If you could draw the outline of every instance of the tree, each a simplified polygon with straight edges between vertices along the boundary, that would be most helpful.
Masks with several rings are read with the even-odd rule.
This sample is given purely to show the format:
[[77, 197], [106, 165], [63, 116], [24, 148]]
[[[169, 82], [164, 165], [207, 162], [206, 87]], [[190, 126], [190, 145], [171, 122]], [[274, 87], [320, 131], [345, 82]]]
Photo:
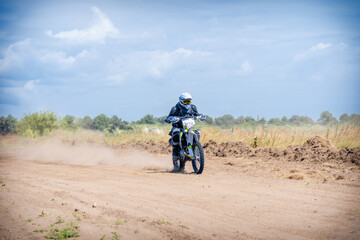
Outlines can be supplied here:
[[109, 132], [113, 133], [117, 130], [115, 129], [131, 129], [128, 122], [124, 121], [116, 116], [117, 115], [113, 115], [110, 120], [110, 122], [108, 128], [107, 128]]
[[108, 128], [110, 123], [110, 119], [104, 114], [99, 114], [101, 115], [96, 116], [93, 121], [92, 128], [93, 129], [102, 131]]
[[245, 118], [245, 122], [250, 123], [255, 122], [255, 119], [254, 118], [250, 116], [246, 116]]
[[215, 118], [215, 124], [221, 126], [229, 126], [233, 124], [234, 124], [234, 122], [235, 118], [231, 115], [227, 114], [228, 115], [225, 115], [221, 117]]
[[300, 117], [299, 115], [294, 115], [290, 117], [289, 122], [294, 123], [299, 123]]
[[77, 127], [75, 123], [75, 118], [74, 116], [66, 115], [61, 121], [61, 127], [65, 129], [71, 129], [73, 130], [77, 128]]
[[345, 123], [349, 122], [350, 118], [348, 114], [345, 113], [341, 115], [339, 119], [341, 123]]
[[313, 124], [314, 122], [310, 117], [306, 116], [300, 116], [299, 121], [303, 124]]
[[82, 128], [87, 129], [91, 129], [93, 125], [93, 119], [92, 121], [91, 117], [87, 116], [83, 117], [85, 118], [79, 119], [79, 121], [78, 125]]
[[263, 117], [257, 121], [259, 124], [265, 124], [266, 123], [266, 119]]
[[24, 135], [34, 137], [41, 136], [47, 134], [58, 127], [59, 125], [58, 120], [56, 116], [53, 112], [37, 112], [39, 113], [34, 113], [30, 115], [25, 115], [25, 117], [19, 122], [18, 127], [19, 132]]
[[3, 135], [11, 133], [15, 133], [16, 131], [16, 129], [17, 119], [10, 115], [9, 114], [6, 118], [1, 116], [0, 119], [0, 134]]
[[271, 124], [276, 125], [280, 125], [281, 124], [281, 120], [278, 118], [272, 118], [270, 119], [269, 119], [268, 123]]
[[356, 125], [360, 125], [360, 115], [356, 114], [351, 114], [349, 118], [349, 122], [352, 124]]
[[333, 115], [328, 111], [323, 111], [321, 114], [319, 119], [318, 120], [318, 121], [320, 124], [325, 125], [333, 123], [337, 123], [337, 121], [335, 117], [333, 117]]
[[158, 122], [156, 118], [152, 115], [148, 114], [136, 122], [138, 124], [154, 124]]
[[239, 116], [235, 121], [236, 124], [241, 124], [245, 123], [245, 119], [244, 116]]

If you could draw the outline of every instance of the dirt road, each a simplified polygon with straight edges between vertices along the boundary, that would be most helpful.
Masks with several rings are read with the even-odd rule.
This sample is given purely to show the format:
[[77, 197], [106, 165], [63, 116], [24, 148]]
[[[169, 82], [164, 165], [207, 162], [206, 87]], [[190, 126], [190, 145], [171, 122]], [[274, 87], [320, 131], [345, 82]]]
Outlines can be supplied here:
[[[198, 175], [192, 174], [191, 164], [187, 164], [186, 174], [177, 174], [169, 172], [170, 166], [169, 156], [163, 155], [157, 156], [144, 153], [137, 155], [111, 150], [116, 157], [110, 162], [92, 162], [88, 166], [82, 161], [76, 161], [77, 155], [64, 157], [64, 161], [56, 161], [48, 156], [61, 158], [61, 151], [45, 156], [34, 155], [30, 158], [22, 152], [23, 160], [13, 150], [12, 154], [7, 151], [0, 152], [0, 177], [2, 181], [0, 188], [0, 239], [45, 239], [51, 228], [64, 227], [70, 220], [79, 226], [80, 232], [78, 239], [114, 239], [116, 234], [122, 239], [360, 239], [360, 192], [359, 169], [347, 165], [336, 168], [329, 167], [330, 171], [342, 171], [344, 176], [353, 175], [343, 179], [323, 181], [323, 177], [310, 177], [306, 174], [300, 180], [288, 179], [283, 173], [303, 172], [301, 167], [294, 170], [295, 165], [278, 164], [237, 158], [207, 158], [204, 174]], [[129, 164], [129, 159], [139, 164]], [[73, 160], [76, 164], [69, 164]]]

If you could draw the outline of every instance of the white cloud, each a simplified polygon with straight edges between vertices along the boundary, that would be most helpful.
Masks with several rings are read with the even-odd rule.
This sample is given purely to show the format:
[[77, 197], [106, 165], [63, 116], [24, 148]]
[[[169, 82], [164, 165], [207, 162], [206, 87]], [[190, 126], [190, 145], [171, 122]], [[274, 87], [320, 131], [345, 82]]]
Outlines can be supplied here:
[[40, 57], [40, 59], [42, 62], [49, 63], [49, 62], [63, 65], [67, 65], [72, 64], [75, 62], [75, 58], [71, 56], [67, 57], [65, 53], [61, 52], [50, 52], [48, 53], [47, 53], [43, 56]]
[[332, 45], [331, 43], [323, 44], [325, 43], [320, 43], [316, 45], [311, 47], [309, 50], [310, 51], [319, 51], [323, 50], [332, 46]]
[[195, 51], [187, 49], [181, 47], [171, 52], [161, 51], [163, 52], [156, 52], [149, 61], [148, 63], [149, 69], [150, 74], [154, 77], [156, 78], [160, 78], [164, 77], [164, 76], [170, 68], [172, 68], [180, 66], [188, 63], [189, 59], [211, 55], [211, 53], [198, 51]]
[[333, 45], [330, 43], [318, 43], [318, 44], [311, 47], [309, 49], [302, 53], [297, 54], [294, 58], [294, 60], [302, 60], [307, 59], [307, 58], [312, 56], [318, 52], [324, 51], [324, 50], [329, 48]]
[[117, 74], [111, 75], [107, 77], [107, 80], [112, 82], [116, 84], [121, 84], [125, 82], [126, 81], [126, 77], [127, 77], [129, 73], [125, 73], [123, 74]]
[[241, 68], [242, 72], [247, 73], [251, 72], [253, 71], [253, 67], [252, 66], [249, 62], [250, 61], [244, 61], [241, 66]]
[[26, 52], [31, 48], [30, 45], [30, 40], [28, 39], [24, 39], [26, 40], [16, 42], [12, 44], [7, 48], [3, 51], [3, 58], [0, 59], [0, 72], [2, 72], [10, 68], [14, 65], [20, 64], [23, 60], [23, 56], [18, 52]]
[[66, 54], [65, 53], [60, 51], [52, 52], [48, 52], [41, 56], [39, 56], [40, 61], [44, 62], [45, 63], [50, 63], [59, 64], [60, 67], [67, 66], [65, 65], [70, 65], [74, 64], [77, 59], [85, 57], [88, 53], [88, 51], [87, 50], [83, 50], [75, 56], [66, 56]]
[[247, 74], [253, 72], [254, 68], [252, 64], [247, 60], [246, 60], [241, 63], [240, 68], [236, 69], [234, 72], [235, 74], [242, 75]]
[[34, 84], [39, 82], [39, 80], [29, 80], [31, 81], [27, 81], [24, 86], [24, 89], [27, 90], [31, 91], [34, 90], [35, 86], [36, 85]]
[[96, 20], [95, 24], [87, 28], [81, 29], [75, 29], [68, 31], [62, 31], [58, 33], [53, 34], [51, 30], [46, 31], [45, 34], [51, 37], [61, 39], [65, 39], [70, 41], [79, 43], [84, 42], [98, 42], [96, 41], [102, 42], [105, 38], [110, 37], [117, 38], [119, 35], [119, 30], [116, 28], [108, 17], [96, 7], [91, 8], [95, 15]]
[[64, 52], [58, 50], [48, 49], [41, 48], [35, 45], [28, 39], [16, 42], [10, 45], [5, 49], [2, 52], [3, 57], [0, 60], [0, 73], [5, 73], [14, 70], [18, 71], [21, 69], [25, 70], [30, 68], [34, 71], [34, 68], [41, 70], [42, 69], [47, 69], [48, 64], [53, 65], [58, 69], [63, 69], [74, 64], [78, 59], [84, 58], [89, 55], [89, 51], [85, 49], [80, 52], [74, 56], [68, 55]]

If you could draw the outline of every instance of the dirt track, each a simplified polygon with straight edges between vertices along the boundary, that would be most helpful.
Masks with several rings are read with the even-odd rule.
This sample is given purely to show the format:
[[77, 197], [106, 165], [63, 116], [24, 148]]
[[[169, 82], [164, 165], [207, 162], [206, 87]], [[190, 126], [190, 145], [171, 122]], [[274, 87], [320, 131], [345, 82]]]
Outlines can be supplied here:
[[[60, 215], [65, 222], [54, 226], [65, 226], [68, 221], [76, 222], [80, 227], [80, 239], [100, 239], [105, 233], [110, 240], [114, 231], [121, 235], [121, 239], [360, 239], [360, 171], [359, 166], [345, 162], [340, 164], [332, 162], [315, 164], [283, 161], [272, 161], [261, 159], [207, 157], [204, 174], [200, 175], [192, 174], [191, 164], [187, 163], [187, 173], [177, 174], [169, 172], [170, 166], [169, 156], [144, 153], [133, 154], [134, 149], [102, 149], [103, 155], [111, 161], [105, 159], [90, 160], [96, 151], [95, 147], [81, 146], [92, 154], [80, 161], [82, 153], [74, 151], [79, 148], [75, 146], [62, 148], [57, 152], [42, 154], [37, 153], [26, 155], [22, 149], [8, 149], [0, 151], [0, 177], [4, 186], [0, 186], [0, 239], [44, 239], [45, 233], [32, 232], [36, 229], [48, 229]], [[43, 210], [46, 216], [39, 217]], [[96, 202], [96, 208], [92, 207]]]

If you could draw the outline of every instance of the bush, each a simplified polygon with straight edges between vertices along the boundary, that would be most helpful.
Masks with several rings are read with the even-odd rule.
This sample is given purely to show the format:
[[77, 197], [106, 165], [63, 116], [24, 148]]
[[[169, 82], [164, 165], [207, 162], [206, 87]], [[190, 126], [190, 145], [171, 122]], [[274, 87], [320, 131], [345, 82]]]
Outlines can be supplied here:
[[230, 126], [234, 124], [235, 119], [232, 115], [228, 114], [225, 115], [221, 117], [215, 118], [215, 124], [219, 126]]
[[61, 121], [61, 127], [64, 129], [71, 130], [75, 130], [77, 127], [75, 123], [75, 118], [74, 116], [66, 115]]
[[128, 130], [132, 129], [129, 125], [129, 123], [119, 118], [115, 115], [113, 115], [110, 119], [109, 125], [108, 125], [106, 129], [111, 133], [115, 133], [117, 130], [122, 129]]
[[138, 124], [154, 124], [158, 122], [158, 120], [152, 115], [148, 114], [141, 119], [136, 122]]
[[107, 129], [110, 123], [110, 118], [109, 118], [104, 114], [100, 114], [94, 118], [93, 123], [91, 127], [93, 129], [103, 131]]
[[79, 120], [78, 124], [81, 128], [88, 129], [92, 129], [93, 121], [91, 118], [92, 117], [86, 116], [84, 118], [80, 119]]
[[0, 119], [0, 134], [3, 135], [11, 133], [15, 133], [16, 131], [16, 129], [17, 119], [10, 115], [9, 114], [6, 118], [1, 116]]
[[51, 112], [41, 112], [37, 113], [34, 113], [30, 115], [25, 115], [25, 116], [19, 123], [17, 127], [18, 132], [23, 135], [28, 136], [34, 137], [41, 136], [47, 134], [58, 127], [59, 125], [57, 118], [55, 114]]
[[318, 118], [318, 123], [322, 124], [323, 125], [332, 124], [337, 123], [337, 119], [334, 117], [333, 116], [329, 111], [323, 111], [321, 114], [319, 120]]

